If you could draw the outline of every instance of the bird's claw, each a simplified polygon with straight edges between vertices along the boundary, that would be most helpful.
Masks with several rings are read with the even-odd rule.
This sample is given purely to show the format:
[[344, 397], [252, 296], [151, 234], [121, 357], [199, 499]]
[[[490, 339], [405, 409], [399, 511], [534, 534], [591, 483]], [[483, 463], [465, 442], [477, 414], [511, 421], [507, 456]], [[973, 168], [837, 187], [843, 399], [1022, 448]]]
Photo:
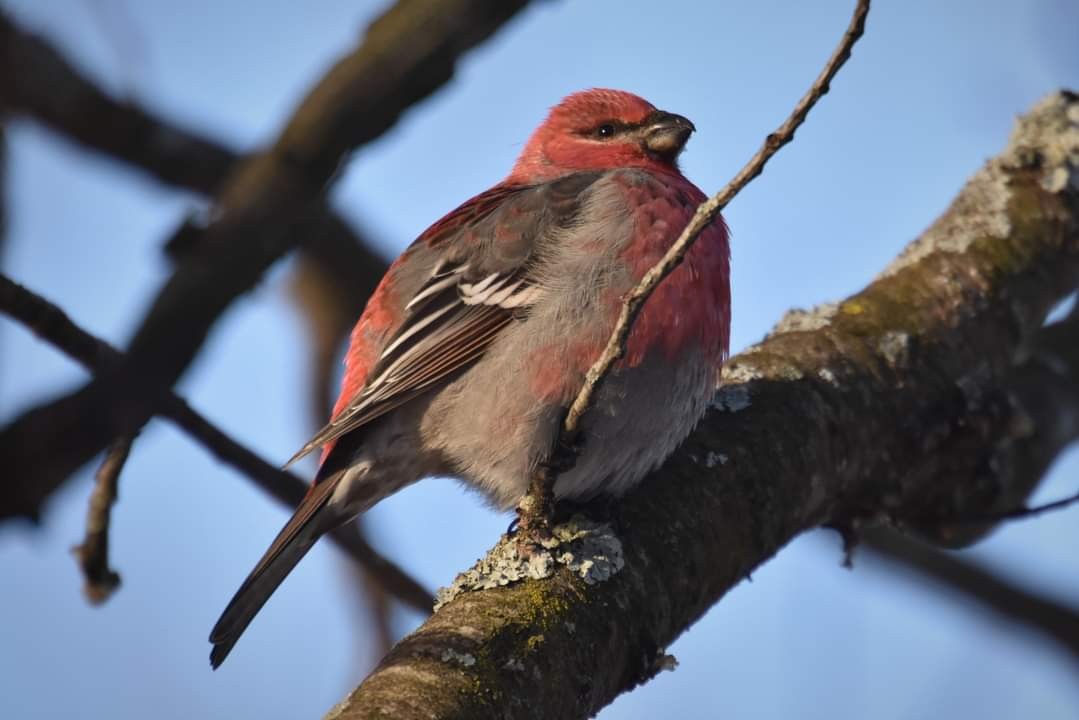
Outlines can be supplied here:
[[509, 528], [507, 534], [513, 536], [517, 547], [518, 553], [522, 558], [530, 558], [544, 550], [545, 545], [550, 545], [554, 537], [551, 530], [552, 518], [551, 498], [545, 498], [545, 501], [537, 502], [530, 493], [521, 501], [516, 510], [516, 516]]
[[536, 526], [525, 528], [519, 526], [514, 538], [518, 555], [522, 559], [528, 560], [547, 551], [548, 547], [552, 545], [554, 537], [546, 523]]
[[565, 440], [560, 436], [552, 449], [550, 454], [542, 464], [546, 468], [557, 474], [563, 474], [574, 468], [580, 455], [584, 448], [584, 441], [583, 434], [578, 433], [572, 438]]

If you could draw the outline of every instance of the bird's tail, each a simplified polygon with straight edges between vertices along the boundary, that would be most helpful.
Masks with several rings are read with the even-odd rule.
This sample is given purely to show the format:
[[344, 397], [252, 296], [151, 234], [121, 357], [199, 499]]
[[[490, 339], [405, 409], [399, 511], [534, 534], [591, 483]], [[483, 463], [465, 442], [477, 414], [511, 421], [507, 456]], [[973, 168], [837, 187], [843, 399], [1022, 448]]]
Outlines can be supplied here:
[[224, 611], [211, 632], [209, 640], [214, 646], [210, 655], [211, 666], [215, 669], [223, 662], [249, 624], [277, 588], [323, 533], [337, 525], [337, 518], [329, 517], [333, 511], [326, 504], [342, 475], [337, 474], [315, 485], [307, 495], [255, 567], [244, 581]]

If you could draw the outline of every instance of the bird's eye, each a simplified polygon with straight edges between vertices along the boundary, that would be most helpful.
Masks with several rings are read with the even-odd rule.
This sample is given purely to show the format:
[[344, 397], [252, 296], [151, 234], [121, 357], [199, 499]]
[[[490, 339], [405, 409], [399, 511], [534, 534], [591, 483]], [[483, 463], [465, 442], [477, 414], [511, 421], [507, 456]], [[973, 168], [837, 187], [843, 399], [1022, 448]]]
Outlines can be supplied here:
[[595, 132], [597, 137], [605, 139], [615, 136], [616, 128], [613, 123], [605, 123], [597, 128]]

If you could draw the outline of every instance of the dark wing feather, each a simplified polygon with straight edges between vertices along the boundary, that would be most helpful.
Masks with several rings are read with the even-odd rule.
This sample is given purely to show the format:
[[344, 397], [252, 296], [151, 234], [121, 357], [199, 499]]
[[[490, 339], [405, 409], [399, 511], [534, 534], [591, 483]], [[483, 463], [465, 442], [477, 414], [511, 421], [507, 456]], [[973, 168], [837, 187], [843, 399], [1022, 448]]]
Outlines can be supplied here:
[[444, 378], [479, 358], [504, 328], [541, 297], [544, 290], [531, 282], [530, 271], [536, 248], [557, 229], [572, 223], [580, 207], [580, 194], [598, 178], [598, 173], [582, 173], [539, 186], [511, 189], [497, 188], [473, 199], [430, 228], [417, 241], [441, 252], [429, 275], [404, 305], [404, 320], [387, 343], [357, 396], [289, 460], [289, 464], [413, 399]]

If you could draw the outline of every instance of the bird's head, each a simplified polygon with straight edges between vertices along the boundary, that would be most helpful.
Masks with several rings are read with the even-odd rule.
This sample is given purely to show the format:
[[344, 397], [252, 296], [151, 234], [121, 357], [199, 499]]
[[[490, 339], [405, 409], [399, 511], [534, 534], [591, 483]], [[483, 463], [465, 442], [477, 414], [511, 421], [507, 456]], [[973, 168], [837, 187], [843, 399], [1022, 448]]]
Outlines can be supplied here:
[[630, 167], [677, 174], [677, 158], [695, 127], [684, 117], [657, 109], [647, 101], [628, 92], [605, 89], [592, 89], [569, 95], [553, 108], [545, 120], [532, 135], [508, 178], [510, 182], [530, 183], [553, 179], [572, 172]]

